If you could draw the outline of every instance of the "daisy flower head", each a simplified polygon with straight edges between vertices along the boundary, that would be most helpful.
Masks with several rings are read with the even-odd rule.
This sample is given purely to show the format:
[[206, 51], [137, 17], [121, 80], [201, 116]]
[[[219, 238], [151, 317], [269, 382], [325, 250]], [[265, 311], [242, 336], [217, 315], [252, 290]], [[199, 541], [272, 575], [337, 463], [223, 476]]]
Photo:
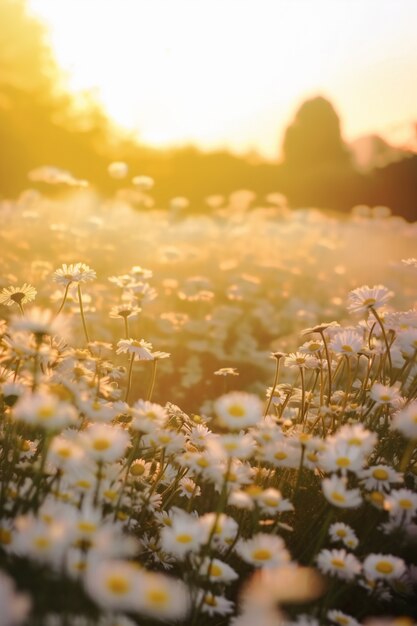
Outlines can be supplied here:
[[400, 558], [391, 555], [379, 554], [370, 554], [365, 559], [363, 563], [363, 568], [366, 579], [372, 581], [380, 579], [385, 580], [390, 580], [401, 577], [406, 570], [405, 562]]
[[356, 354], [362, 349], [363, 345], [363, 338], [356, 331], [350, 330], [344, 330], [337, 333], [332, 339], [329, 346], [335, 353], [340, 354], [344, 354], [349, 355]]
[[223, 596], [217, 595], [209, 591], [200, 591], [198, 602], [202, 602], [201, 607], [202, 612], [207, 614], [211, 617], [217, 615], [227, 615], [233, 613], [234, 607], [234, 603]]
[[190, 608], [190, 599], [188, 591], [185, 585], [181, 581], [160, 573], [147, 572], [142, 575], [141, 588], [138, 599], [137, 609], [140, 613], [165, 622], [181, 621], [186, 618]]
[[402, 475], [389, 466], [384, 464], [378, 464], [363, 470], [358, 474], [362, 482], [365, 489], [369, 491], [375, 490], [378, 491], [390, 491], [391, 487], [391, 484], [399, 483], [403, 480]]
[[327, 618], [332, 622], [341, 626], [360, 626], [360, 623], [353, 617], [339, 610], [334, 609], [327, 612]]
[[214, 408], [219, 421], [222, 425], [232, 430], [238, 430], [253, 426], [259, 422], [262, 418], [262, 413], [263, 407], [262, 403], [258, 397], [250, 393], [236, 391], [220, 396], [214, 403]]
[[109, 164], [107, 170], [110, 177], [114, 179], [118, 180], [126, 178], [129, 170], [129, 166], [125, 162], [121, 161], [114, 161]]
[[84, 283], [92, 281], [96, 278], [96, 272], [86, 264], [80, 262], [78, 263], [68, 265], [64, 263], [61, 268], [59, 268], [52, 274], [53, 281], [65, 287], [71, 284]]
[[15, 287], [11, 286], [3, 289], [0, 293], [0, 304], [7, 306], [11, 306], [16, 303], [20, 308], [24, 303], [25, 304], [34, 300], [37, 294], [37, 290], [31, 285], [25, 282], [21, 287]]
[[410, 268], [417, 269], [417, 259], [415, 258], [409, 258], [405, 259], [402, 259], [401, 261], [405, 266]]
[[112, 560], [108, 561], [95, 562], [87, 569], [85, 581], [85, 586], [88, 593], [95, 602], [104, 609], [111, 610], [118, 610], [133, 611], [137, 610], [138, 604], [138, 599], [141, 595], [141, 587], [143, 575], [135, 565], [127, 561]]
[[201, 575], [207, 576], [210, 582], [222, 582], [226, 584], [238, 579], [238, 574], [231, 566], [216, 558], [205, 557], [202, 562], [200, 568]]
[[180, 511], [172, 517], [170, 526], [165, 526], [161, 532], [161, 545], [163, 550], [168, 553], [172, 554], [181, 559], [191, 552], [197, 552], [205, 539], [205, 534], [204, 529], [196, 518], [182, 511]]
[[283, 540], [281, 537], [264, 533], [258, 533], [246, 540], [239, 540], [235, 549], [238, 555], [246, 562], [256, 567], [276, 567], [290, 562], [290, 555], [286, 548]]
[[384, 385], [380, 383], [375, 383], [372, 387], [370, 392], [370, 396], [374, 402], [378, 405], [387, 405], [398, 408], [402, 401], [401, 395], [399, 391], [396, 387]]
[[14, 330], [31, 332], [37, 339], [41, 339], [45, 336], [55, 337], [55, 336], [68, 338], [69, 332], [69, 319], [61, 316], [56, 318], [55, 315], [50, 309], [43, 309], [35, 306], [28, 310], [20, 317], [13, 317], [11, 326]]
[[317, 556], [316, 560], [318, 568], [322, 573], [337, 577], [346, 580], [353, 580], [361, 571], [361, 565], [358, 559], [352, 554], [343, 549], [323, 549]]
[[392, 428], [399, 431], [404, 437], [412, 439], [417, 439], [417, 401], [415, 400], [410, 402], [407, 406], [401, 409], [394, 414], [392, 422]]
[[382, 285], [376, 285], [372, 287], [367, 285], [356, 288], [349, 293], [348, 300], [349, 301], [348, 310], [355, 313], [361, 313], [369, 311], [371, 309], [378, 309], [384, 306], [394, 295], [389, 289]]
[[343, 478], [339, 478], [335, 473], [329, 478], [327, 478], [322, 481], [322, 487], [323, 493], [327, 500], [333, 505], [339, 508], [357, 508], [362, 502], [359, 489], [354, 489], [348, 490], [346, 486], [346, 482]]
[[109, 313], [110, 318], [115, 319], [120, 318], [124, 319], [128, 319], [136, 317], [143, 310], [133, 302], [127, 302], [122, 304], [113, 306]]
[[239, 374], [235, 367], [225, 367], [219, 369], [214, 372], [214, 375], [219, 376], [239, 376]]
[[14, 418], [29, 425], [51, 431], [59, 430], [76, 422], [78, 415], [74, 407], [67, 402], [60, 401], [57, 397], [45, 392], [39, 391], [34, 393], [28, 393], [21, 397], [14, 407]]
[[417, 493], [405, 488], [402, 488], [397, 490], [392, 490], [389, 495], [385, 499], [384, 508], [389, 511], [391, 516], [403, 518], [407, 521], [411, 521], [417, 511]]
[[129, 434], [122, 428], [103, 423], [90, 424], [80, 435], [79, 440], [86, 452], [95, 460], [99, 462], [112, 462], [122, 457], [129, 443]]
[[336, 542], [340, 541], [347, 547], [351, 549], [355, 549], [359, 542], [357, 537], [354, 531], [351, 527], [344, 523], [340, 522], [336, 522], [331, 525], [329, 529], [329, 534], [331, 541]]
[[292, 368], [298, 368], [313, 369], [319, 366], [319, 360], [315, 357], [308, 353], [300, 352], [291, 353], [285, 358], [284, 363], [285, 367]]
[[135, 361], [148, 360], [154, 360], [154, 357], [152, 353], [152, 343], [147, 342], [143, 339], [139, 340], [133, 339], [123, 339], [119, 341], [118, 340], [116, 354], [127, 353], [134, 356]]

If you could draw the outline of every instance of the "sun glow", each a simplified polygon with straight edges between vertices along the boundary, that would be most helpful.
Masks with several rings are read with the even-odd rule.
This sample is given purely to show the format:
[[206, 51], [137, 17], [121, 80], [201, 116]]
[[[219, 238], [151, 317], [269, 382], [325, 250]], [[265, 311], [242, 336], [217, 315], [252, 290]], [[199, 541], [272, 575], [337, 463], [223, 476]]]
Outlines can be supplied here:
[[93, 89], [111, 117], [121, 126], [136, 131], [142, 141], [158, 146], [195, 143], [205, 148], [225, 146], [236, 151], [257, 150], [266, 156], [276, 157], [283, 132], [303, 98], [320, 93], [330, 98], [342, 117], [345, 134], [349, 139], [362, 133], [379, 132], [394, 139], [400, 129], [394, 123], [412, 120], [417, 109], [417, 90], [412, 91], [412, 78], [417, 68], [417, 41], [413, 28], [417, 15], [417, 4], [406, 0], [395, 2], [316, 1], [264, 0], [202, 0], [195, 2], [188, 0], [59, 0], [30, 0], [30, 7], [49, 27], [52, 46], [73, 90]]

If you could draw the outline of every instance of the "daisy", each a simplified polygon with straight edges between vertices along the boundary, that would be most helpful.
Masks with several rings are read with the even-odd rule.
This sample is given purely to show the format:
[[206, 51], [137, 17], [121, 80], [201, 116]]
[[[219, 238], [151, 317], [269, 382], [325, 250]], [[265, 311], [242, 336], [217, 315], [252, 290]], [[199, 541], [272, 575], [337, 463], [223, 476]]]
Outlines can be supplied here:
[[126, 303], [119, 305], [113, 306], [110, 312], [109, 316], [114, 319], [118, 318], [127, 319], [136, 317], [142, 310], [141, 308], [133, 303], [126, 302]]
[[415, 400], [410, 402], [407, 406], [394, 413], [392, 424], [392, 428], [401, 432], [404, 437], [412, 439], [417, 439], [417, 401]]
[[170, 526], [165, 526], [161, 532], [161, 547], [166, 552], [174, 555], [181, 559], [191, 552], [197, 552], [205, 539], [204, 529], [196, 518], [182, 511], [178, 511], [172, 518]]
[[329, 533], [330, 537], [333, 542], [343, 542], [345, 546], [351, 549], [355, 549], [358, 545], [359, 541], [354, 531], [351, 527], [344, 523], [340, 522], [336, 522], [331, 525], [329, 529]]
[[351, 290], [348, 297], [349, 303], [348, 310], [352, 312], [365, 312], [372, 308], [373, 309], [378, 309], [385, 305], [394, 294], [382, 285], [377, 285], [371, 288], [367, 285]]
[[379, 464], [363, 470], [358, 474], [365, 489], [370, 491], [374, 490], [381, 491], [390, 491], [391, 487], [391, 484], [399, 483], [403, 481], [402, 474], [397, 472], [390, 466], [382, 464]]
[[36, 290], [31, 284], [25, 283], [20, 287], [15, 287], [11, 286], [7, 288], [2, 289], [0, 293], [0, 304], [7, 306], [13, 306], [11, 305], [16, 304], [21, 308], [22, 305], [34, 300], [37, 294]]
[[54, 282], [66, 287], [73, 283], [85, 283], [94, 280], [96, 277], [96, 272], [87, 265], [80, 262], [78, 263], [69, 265], [65, 264], [54, 272], [52, 277]]
[[346, 481], [334, 474], [329, 478], [327, 478], [322, 481], [323, 494], [330, 503], [339, 508], [357, 508], [362, 502], [359, 489], [348, 490], [346, 486]]
[[257, 424], [262, 418], [263, 405], [259, 398], [255, 395], [237, 391], [226, 394], [218, 398], [214, 403], [214, 408], [220, 423], [224, 426], [234, 430], [239, 430]]
[[202, 602], [201, 607], [202, 612], [207, 614], [211, 617], [217, 615], [225, 615], [233, 613], [234, 607], [234, 603], [223, 596], [216, 595], [211, 592], [202, 591], [199, 594], [197, 602]]
[[340, 626], [360, 626], [360, 623], [356, 619], [349, 615], [339, 610], [329, 610], [327, 613], [327, 618], [331, 621]]
[[405, 572], [406, 567], [404, 561], [397, 557], [391, 555], [377, 554], [370, 554], [364, 559], [363, 566], [364, 574], [367, 579], [372, 581], [380, 579], [387, 580], [398, 578]]
[[384, 385], [380, 383], [375, 383], [372, 387], [370, 392], [370, 396], [378, 406], [392, 406], [398, 408], [402, 401], [402, 398], [399, 391], [396, 387], [388, 386]]
[[226, 563], [216, 558], [205, 557], [202, 562], [200, 568], [200, 574], [207, 577], [210, 582], [221, 582], [226, 584], [238, 579], [238, 573]]
[[403, 488], [396, 490], [392, 490], [385, 500], [384, 506], [392, 516], [403, 516], [405, 520], [411, 521], [417, 511], [417, 493], [414, 492], [408, 489]]
[[285, 367], [292, 368], [300, 368], [313, 369], [319, 366], [320, 362], [317, 358], [308, 353], [297, 352], [289, 354], [285, 359], [284, 362]]
[[179, 621], [184, 623], [190, 608], [190, 600], [188, 591], [185, 585], [180, 581], [159, 573], [147, 572], [142, 576], [141, 585], [142, 585], [138, 600], [138, 608], [139, 612], [165, 622]]
[[320, 464], [326, 472], [330, 472], [341, 471], [344, 476], [347, 471], [356, 473], [362, 469], [364, 462], [364, 457], [362, 449], [358, 446], [350, 446], [341, 440], [337, 445], [332, 441], [319, 456]]
[[118, 610], [133, 611], [137, 610], [138, 605], [138, 601], [142, 594], [142, 583], [144, 575], [141, 572], [134, 564], [127, 561], [111, 560], [109, 561], [94, 562], [87, 570], [85, 580], [85, 586], [88, 593], [95, 602], [106, 610]]
[[141, 340], [129, 339], [122, 339], [117, 343], [117, 347], [116, 354], [129, 353], [130, 355], [134, 355], [134, 359], [137, 361], [144, 360], [153, 360], [154, 358], [151, 351], [152, 349], [152, 344], [142, 339]]
[[100, 423], [90, 424], [80, 435], [79, 440], [86, 451], [95, 461], [104, 462], [111, 462], [115, 461], [123, 456], [129, 443], [129, 436], [127, 432], [120, 427], [113, 426], [108, 424]]
[[68, 319], [67, 321], [64, 317], [57, 318], [51, 310], [47, 309], [42, 309], [38, 307], [33, 307], [20, 318], [13, 318], [11, 326], [14, 329], [18, 331], [27, 331], [33, 333], [36, 337], [41, 339], [46, 335], [53, 337], [58, 336], [66, 337], [68, 335], [69, 327]]
[[361, 571], [361, 565], [359, 561], [355, 556], [343, 549], [331, 549], [333, 550], [322, 549], [316, 558], [318, 568], [322, 573], [337, 577], [346, 580], [353, 580]]
[[19, 399], [14, 408], [14, 418], [27, 424], [49, 430], [59, 430], [76, 422], [78, 415], [74, 407], [68, 403], [59, 401], [56, 397], [48, 393], [39, 391], [34, 393], [28, 393]]
[[350, 330], [345, 330], [336, 334], [333, 338], [329, 345], [333, 352], [340, 354], [345, 354], [349, 355], [356, 354], [362, 349], [363, 345], [363, 339], [361, 335], [354, 331]]
[[214, 371], [214, 375], [221, 376], [239, 376], [239, 374], [236, 368], [230, 367], [219, 368], [219, 370]]
[[235, 548], [238, 555], [246, 562], [257, 567], [273, 567], [280, 566], [289, 562], [290, 558], [289, 552], [285, 549], [285, 544], [281, 537], [276, 536], [263, 533], [258, 533], [246, 540], [239, 540]]

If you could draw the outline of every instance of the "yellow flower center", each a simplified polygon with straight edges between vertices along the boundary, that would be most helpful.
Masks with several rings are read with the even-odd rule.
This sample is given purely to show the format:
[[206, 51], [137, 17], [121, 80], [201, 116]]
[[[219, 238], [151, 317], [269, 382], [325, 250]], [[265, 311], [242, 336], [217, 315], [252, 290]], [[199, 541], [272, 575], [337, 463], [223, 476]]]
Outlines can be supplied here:
[[222, 569], [216, 564], [214, 564], [212, 563], [209, 568], [208, 573], [211, 576], [215, 577], [219, 577], [222, 573]]
[[209, 594], [210, 595], [206, 595], [204, 600], [205, 604], [209, 605], [214, 607], [217, 606], [217, 602], [215, 597], [213, 595]]
[[50, 545], [50, 540], [46, 537], [36, 537], [34, 540], [34, 546], [39, 549], [43, 550], [47, 549]]
[[262, 561], [266, 561], [270, 559], [272, 555], [270, 550], [260, 548], [260, 549], [255, 550], [252, 554], [253, 559], [255, 560]]
[[381, 468], [380, 468], [373, 470], [372, 475], [373, 477], [378, 480], [386, 480], [388, 477], [388, 472], [385, 470]]
[[376, 299], [374, 298], [368, 298], [363, 301], [363, 305], [369, 307], [373, 306], [376, 302]]
[[400, 499], [399, 502], [400, 507], [404, 509], [409, 509], [413, 508], [413, 504], [412, 504], [411, 500], [407, 499]]
[[379, 561], [375, 566], [376, 571], [383, 574], [389, 574], [393, 572], [394, 571], [394, 567], [391, 562], [387, 561]]
[[341, 559], [338, 559], [336, 558], [331, 560], [331, 564], [335, 567], [339, 569], [344, 569], [346, 565], [345, 566], [345, 562]]
[[351, 346], [346, 344], [345, 344], [341, 346], [342, 350], [345, 352], [353, 352], [353, 350]]
[[80, 521], [78, 524], [78, 528], [81, 532], [92, 533], [97, 529], [97, 525], [91, 522], [85, 521]]
[[347, 534], [345, 530], [343, 529], [339, 529], [336, 533], [337, 536], [343, 538], [347, 536]]
[[339, 492], [335, 491], [333, 493], [332, 491], [331, 497], [335, 502], [344, 503], [346, 500], [345, 496]]
[[146, 592], [146, 596], [150, 604], [154, 606], [165, 606], [169, 601], [169, 596], [165, 590], [159, 589], [153, 589]]
[[114, 594], [119, 596], [124, 595], [129, 592], [130, 586], [129, 582], [125, 577], [116, 574], [109, 577], [106, 582], [109, 590]]
[[109, 448], [110, 448], [111, 444], [109, 440], [102, 438], [98, 438], [100, 439], [96, 439], [93, 443], [93, 448], [98, 451], [103, 451]]
[[178, 543], [185, 544], [190, 543], [192, 540], [192, 536], [184, 533], [185, 534], [180, 534], [176, 536], [176, 539]]
[[282, 460], [286, 459], [288, 455], [284, 452], [280, 451], [274, 454], [274, 458], [277, 460]]
[[48, 420], [54, 416], [55, 412], [55, 407], [52, 405], [45, 405], [41, 407], [38, 410], [37, 414], [39, 419], [44, 420]]
[[243, 417], [245, 414], [245, 410], [243, 406], [237, 404], [233, 404], [228, 407], [228, 413], [233, 417]]
[[349, 458], [347, 457], [339, 457], [336, 462], [336, 464], [340, 467], [344, 468], [350, 466], [351, 462]]

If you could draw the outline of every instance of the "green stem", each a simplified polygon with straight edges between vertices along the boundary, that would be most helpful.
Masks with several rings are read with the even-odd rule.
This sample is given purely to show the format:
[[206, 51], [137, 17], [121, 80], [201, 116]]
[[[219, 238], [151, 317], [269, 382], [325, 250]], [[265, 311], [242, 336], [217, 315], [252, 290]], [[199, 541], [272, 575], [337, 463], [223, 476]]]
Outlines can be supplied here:
[[275, 375], [273, 385], [272, 387], [270, 396], [264, 413], [264, 418], [268, 415], [270, 407], [272, 402], [273, 396], [277, 386], [279, 377], [279, 371], [280, 367], [281, 355], [275, 357], [276, 361]]
[[81, 290], [80, 284], [78, 284], [78, 294], [80, 310], [84, 332], [87, 343], [90, 343], [90, 340], [87, 329], [85, 317]]
[[376, 310], [372, 307], [370, 307], [370, 309], [378, 323], [381, 329], [383, 336], [386, 348], [386, 355], [388, 359], [389, 367], [389, 381], [391, 381], [392, 377], [392, 363], [390, 351], [390, 347], [387, 336], [386, 334], [384, 325], [379, 315]]
[[67, 297], [69, 288], [72, 282], [71, 280], [66, 286], [64, 294], [63, 299], [59, 308], [55, 316], [56, 317], [60, 314], [65, 304]]
[[128, 400], [131, 387], [132, 377], [133, 366], [135, 355], [133, 351], [130, 358], [128, 373], [127, 385], [126, 389], [125, 398], [125, 402], [128, 403]]
[[157, 359], [154, 359], [152, 365], [152, 372], [151, 379], [148, 392], [147, 395], [147, 400], [150, 401], [152, 397], [155, 385], [156, 378], [157, 364]]

